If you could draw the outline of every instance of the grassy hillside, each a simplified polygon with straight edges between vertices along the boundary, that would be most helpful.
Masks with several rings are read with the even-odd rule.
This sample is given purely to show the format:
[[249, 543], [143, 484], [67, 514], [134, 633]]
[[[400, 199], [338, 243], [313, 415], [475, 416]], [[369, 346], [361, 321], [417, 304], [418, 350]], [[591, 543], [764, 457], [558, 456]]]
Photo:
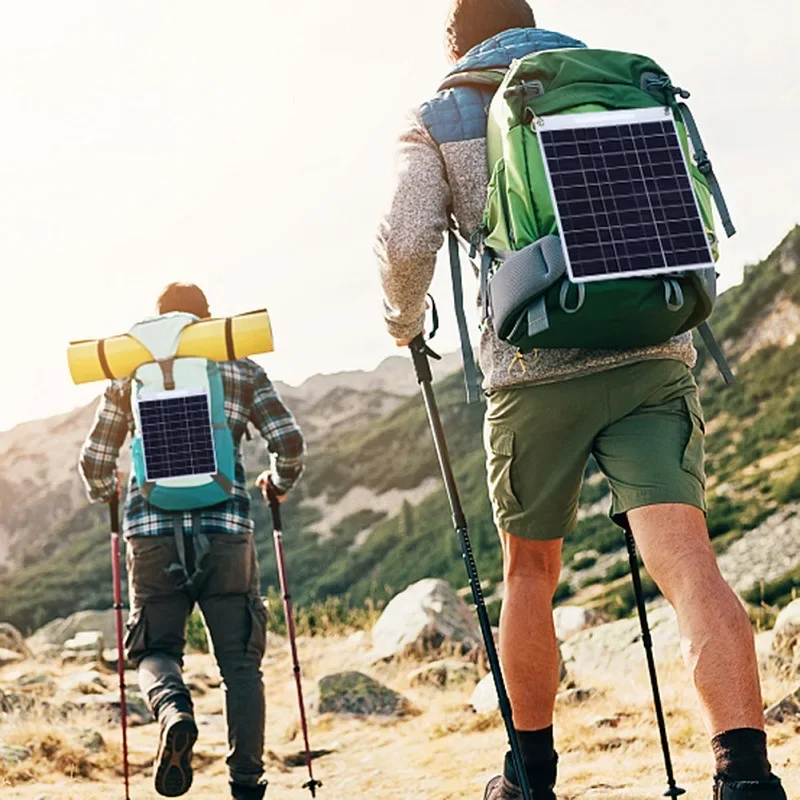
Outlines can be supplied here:
[[[365, 487], [379, 494], [391, 489], [413, 489], [439, 472], [423, 406], [419, 396], [401, 401], [389, 414], [350, 430], [320, 436], [311, 448], [307, 475], [284, 508], [285, 542], [294, 596], [299, 603], [346, 595], [356, 605], [369, 598], [379, 602], [417, 579], [438, 575], [461, 587], [466, 580], [443, 488], [392, 518], [370, 508], [355, 509], [321, 542], [315, 529], [321, 514], [306, 501], [323, 495], [334, 504], [355, 487]], [[735, 362], [739, 382], [728, 388], [711, 366], [702, 344], [697, 368], [708, 426], [709, 526], [720, 550], [781, 505], [800, 497], [800, 459], [791, 454], [800, 443], [800, 340], [788, 345], [780, 338], [782, 309], [800, 305], [800, 266], [800, 231], [796, 228], [765, 262], [748, 270], [744, 283], [721, 296], [712, 324]], [[51, 537], [50, 550], [0, 585], [0, 616], [28, 630], [55, 616], [110, 602], [110, 569], [103, 509], [84, 509]], [[483, 405], [465, 405], [461, 377], [457, 373], [436, 385], [437, 397], [482, 579], [494, 582], [501, 577], [501, 558], [487, 498], [481, 432]], [[597, 556], [583, 552], [611, 553], [624, 545], [621, 534], [602, 513], [585, 517], [565, 545], [565, 565], [586, 569]], [[253, 507], [264, 589], [278, 583], [267, 510], [255, 490]], [[630, 589], [622, 578], [627, 570], [617, 562], [592, 581], [612, 586], [596, 601], [619, 614], [630, 608]], [[590, 463], [581, 501], [587, 506], [603, 498], [605, 486]], [[364, 544], [355, 545], [372, 528]], [[756, 339], [762, 346], [751, 353]], [[570, 594], [564, 585], [560, 597]]]

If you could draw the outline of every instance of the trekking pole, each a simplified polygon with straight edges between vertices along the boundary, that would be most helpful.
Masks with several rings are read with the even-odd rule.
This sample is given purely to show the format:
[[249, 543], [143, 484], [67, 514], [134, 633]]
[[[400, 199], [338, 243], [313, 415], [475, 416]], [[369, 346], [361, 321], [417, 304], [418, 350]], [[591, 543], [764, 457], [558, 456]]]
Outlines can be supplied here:
[[115, 619], [117, 650], [117, 659], [120, 693], [120, 705], [122, 732], [123, 762], [123, 769], [125, 789], [125, 799], [130, 800], [129, 789], [129, 773], [127, 735], [127, 719], [125, 673], [125, 659], [122, 630], [123, 629], [121, 591], [119, 499], [115, 493], [110, 503], [112, 567], [113, 583], [113, 607], [115, 611]]
[[267, 486], [267, 494], [273, 520], [273, 536], [287, 627], [293, 664], [293, 668], [297, 690], [299, 709], [304, 740], [306, 765], [309, 773], [309, 780], [303, 784], [303, 788], [309, 788], [312, 797], [316, 797], [316, 789], [323, 784], [314, 778], [302, 689], [301, 672], [296, 645], [294, 622], [283, 548], [283, 537], [280, 507], [277, 490], [270, 477]]
[[504, 722], [514, 765], [522, 794], [524, 800], [531, 800], [531, 793], [512, 717], [512, 711], [503, 678], [468, 532], [467, 522], [461, 504], [447, 448], [446, 441], [433, 390], [429, 358], [440, 359], [439, 355], [430, 349], [423, 334], [419, 334], [409, 345], [417, 378], [420, 385], [451, 510], [455, 529], [459, 539], [485, 647], [498, 698], [498, 703]]
[[664, 714], [658, 683], [651, 636], [647, 616], [635, 541], [630, 527], [626, 524], [625, 531], [625, 537], [638, 612], [642, 633], [642, 639], [646, 654], [656, 713], [668, 782], [668, 788], [664, 795], [666, 797], [678, 797], [685, 794], [685, 790], [676, 785], [671, 758]]

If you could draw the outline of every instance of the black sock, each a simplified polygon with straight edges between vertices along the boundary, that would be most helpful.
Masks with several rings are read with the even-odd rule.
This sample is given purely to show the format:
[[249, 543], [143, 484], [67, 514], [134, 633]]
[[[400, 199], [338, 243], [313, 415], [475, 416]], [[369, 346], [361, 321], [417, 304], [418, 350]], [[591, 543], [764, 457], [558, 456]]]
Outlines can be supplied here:
[[771, 767], [767, 757], [767, 737], [763, 731], [749, 728], [743, 728], [727, 731], [712, 738], [712, 747], [716, 761], [717, 773], [732, 781], [767, 781], [771, 774]]
[[[529, 780], [533, 780], [538, 774], [543, 772], [543, 767], [552, 765], [555, 758], [553, 727], [551, 724], [548, 728], [536, 731], [516, 731], [521, 750], [522, 759], [528, 774]], [[505, 778], [513, 783], [518, 784], [511, 753], [509, 752], [505, 756], [504, 773]]]

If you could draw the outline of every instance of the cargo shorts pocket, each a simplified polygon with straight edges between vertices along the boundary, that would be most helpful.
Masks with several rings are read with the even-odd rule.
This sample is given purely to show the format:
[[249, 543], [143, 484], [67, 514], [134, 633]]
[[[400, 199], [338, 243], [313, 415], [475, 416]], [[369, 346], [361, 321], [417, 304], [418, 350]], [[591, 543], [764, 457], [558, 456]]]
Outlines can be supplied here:
[[146, 622], [142, 607], [133, 609], [126, 623], [125, 630], [124, 647], [126, 658], [131, 662], [136, 663], [146, 655], [147, 647]]
[[701, 405], [697, 393], [693, 392], [683, 398], [686, 411], [690, 425], [688, 440], [684, 448], [681, 464], [682, 469], [695, 477], [704, 485], [706, 480], [704, 465], [704, 448], [705, 424]]
[[497, 511], [514, 514], [522, 512], [522, 507], [514, 488], [512, 476], [512, 471], [514, 459], [514, 431], [497, 425], [488, 425], [486, 437], [487, 455], [487, 474], [491, 499]]
[[250, 622], [250, 632], [248, 638], [246, 651], [248, 655], [258, 659], [259, 663], [263, 658], [266, 647], [267, 621], [267, 610], [261, 598], [256, 595], [248, 595], [248, 611]]

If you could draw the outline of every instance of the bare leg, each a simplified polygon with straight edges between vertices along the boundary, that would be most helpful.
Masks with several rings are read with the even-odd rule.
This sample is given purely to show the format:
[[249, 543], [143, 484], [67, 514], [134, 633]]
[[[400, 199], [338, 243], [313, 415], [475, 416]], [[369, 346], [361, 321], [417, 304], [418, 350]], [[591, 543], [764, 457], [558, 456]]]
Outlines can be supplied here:
[[559, 676], [558, 651], [552, 613], [552, 602], [560, 574], [562, 540], [540, 541], [527, 540], [501, 532], [504, 557], [504, 598], [500, 621], [500, 652], [504, 675], [513, 711], [514, 724], [517, 730], [530, 731], [541, 730], [551, 726]]
[[676, 612], [680, 631], [682, 652], [698, 693], [703, 719], [710, 735], [740, 728], [764, 729], [762, 699], [753, 634], [747, 615], [735, 594], [721, 576], [708, 535], [704, 514], [697, 508], [682, 504], [661, 504], [635, 509], [628, 513], [628, 520], [648, 571]]

